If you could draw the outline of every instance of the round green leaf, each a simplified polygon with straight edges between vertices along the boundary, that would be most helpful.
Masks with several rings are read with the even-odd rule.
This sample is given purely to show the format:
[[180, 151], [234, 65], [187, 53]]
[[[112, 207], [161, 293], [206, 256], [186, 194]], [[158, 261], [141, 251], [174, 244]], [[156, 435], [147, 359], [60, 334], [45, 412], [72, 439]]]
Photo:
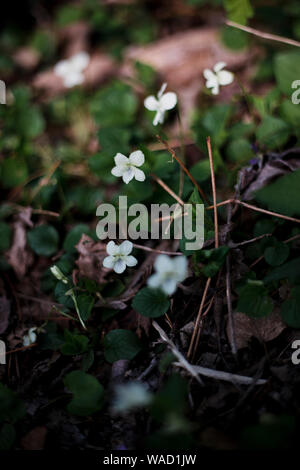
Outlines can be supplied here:
[[64, 250], [70, 252], [76, 251], [75, 246], [80, 240], [83, 233], [84, 234], [90, 234], [90, 230], [88, 226], [85, 224], [79, 224], [72, 228], [72, 229], [68, 234], [65, 239], [63, 246]]
[[287, 244], [277, 242], [272, 246], [267, 247], [265, 251], [264, 252], [264, 257], [267, 263], [272, 266], [278, 266], [285, 262], [287, 259], [289, 255], [289, 248]]
[[104, 390], [102, 386], [95, 377], [82, 371], [73, 371], [67, 375], [64, 381], [65, 385], [74, 395], [67, 408], [70, 413], [81, 416], [89, 415], [100, 410], [104, 403]]
[[141, 344], [137, 336], [132, 332], [127, 330], [121, 329], [116, 329], [111, 331], [105, 336], [104, 341], [104, 354], [107, 361], [111, 363], [121, 359], [125, 359], [130, 360], [134, 358], [140, 351], [142, 349]]
[[142, 315], [147, 317], [154, 318], [164, 315], [168, 310], [170, 306], [170, 302], [168, 298], [162, 291], [158, 289], [154, 289], [146, 287], [140, 290], [137, 295], [133, 298], [132, 306], [136, 311]]
[[27, 237], [28, 243], [30, 247], [37, 255], [44, 256], [51, 256], [57, 251], [58, 247], [59, 237], [58, 233], [54, 227], [49, 225], [41, 225], [34, 228], [28, 232]]
[[300, 288], [298, 287], [293, 289], [291, 294], [291, 298], [282, 303], [281, 310], [281, 314], [282, 318], [286, 324], [294, 328], [300, 328]]

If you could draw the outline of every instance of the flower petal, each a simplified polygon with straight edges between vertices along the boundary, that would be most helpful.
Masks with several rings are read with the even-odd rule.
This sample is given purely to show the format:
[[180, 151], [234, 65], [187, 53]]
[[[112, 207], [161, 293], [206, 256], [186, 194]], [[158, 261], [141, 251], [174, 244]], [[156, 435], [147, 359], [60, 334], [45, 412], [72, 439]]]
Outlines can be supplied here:
[[84, 82], [84, 78], [81, 72], [76, 72], [72, 71], [70, 74], [64, 77], [64, 85], [68, 88], [70, 88], [74, 86], [82, 84]]
[[60, 61], [55, 65], [54, 70], [55, 74], [59, 76], [64, 77], [68, 74], [71, 69], [70, 64], [68, 60], [63, 60], [61, 61]]
[[150, 96], [149, 96], [144, 100], [144, 104], [145, 108], [151, 111], [156, 111], [158, 108], [158, 104], [159, 106], [158, 100], [152, 95]]
[[214, 87], [213, 87], [211, 91], [213, 95], [215, 95], [219, 94], [219, 86], [218, 82], [217, 82]]
[[104, 258], [103, 262], [103, 266], [108, 269], [112, 269], [114, 267], [115, 263], [115, 258], [112, 256], [108, 256]]
[[214, 79], [216, 78], [216, 74], [214, 73], [209, 69], [205, 69], [203, 72], [203, 77], [204, 75], [205, 79], [209, 81], [209, 80]]
[[124, 260], [120, 259], [118, 259], [114, 266], [114, 271], [119, 274], [123, 273], [124, 272], [126, 268], [126, 264]]
[[183, 281], [186, 278], [187, 274], [187, 258], [184, 256], [177, 256], [173, 261], [174, 270], [176, 274], [176, 278], [178, 281], [179, 282]]
[[128, 184], [134, 177], [134, 169], [131, 167], [129, 167], [123, 174], [122, 176], [124, 183]]
[[136, 266], [138, 262], [136, 258], [133, 256], [127, 256], [125, 259], [126, 265], [130, 267]]
[[177, 102], [177, 95], [173, 92], [169, 92], [161, 96], [160, 100], [160, 105], [164, 110], [168, 110], [172, 109], [176, 106]]
[[139, 167], [140, 166], [144, 164], [145, 158], [143, 152], [139, 150], [132, 152], [129, 157], [129, 159], [130, 163], [134, 165]]
[[133, 243], [128, 240], [124, 240], [119, 247], [119, 253], [123, 255], [129, 255], [131, 252], [133, 248]]
[[119, 252], [119, 248], [114, 241], [111, 241], [107, 244], [106, 249], [106, 250], [108, 254], [113, 256], [117, 254]]
[[226, 65], [226, 63], [222, 61], [219, 62], [214, 65], [213, 69], [216, 73], [223, 69]]
[[234, 74], [228, 71], [224, 70], [218, 73], [218, 78], [219, 84], [224, 86], [229, 84], [233, 82], [234, 78]]
[[167, 82], [163, 83], [157, 95], [159, 99], [161, 96], [162, 96], [164, 92], [167, 87], [167, 83], [165, 83]]
[[152, 288], [157, 288], [161, 286], [161, 277], [158, 273], [154, 273], [147, 281], [147, 285]]
[[145, 173], [141, 170], [137, 168], [133, 168], [134, 174], [134, 176], [136, 180], [141, 182], [145, 180], [146, 176], [145, 178]]
[[80, 52], [71, 57], [70, 61], [71, 61], [73, 66], [79, 71], [83, 71], [87, 66], [89, 62], [90, 58], [89, 54], [85, 52]]
[[114, 158], [114, 159], [116, 166], [123, 166], [127, 164], [128, 164], [129, 160], [126, 156], [120, 153], [117, 153]]
[[168, 272], [168, 271], [171, 272], [174, 270], [172, 260], [169, 256], [162, 254], [160, 255], [158, 255], [154, 263], [154, 267], [157, 272], [161, 273]]
[[153, 121], [153, 125], [155, 126], [159, 123], [161, 123], [162, 124], [164, 120], [164, 112], [160, 111], [157, 111]]
[[115, 177], [119, 177], [123, 176], [124, 171], [124, 167], [120, 166], [116, 166], [114, 167], [113, 167], [111, 171], [112, 175], [117, 176]]
[[161, 286], [161, 288], [167, 295], [171, 295], [176, 291], [176, 287], [177, 285], [175, 280], [173, 279], [166, 279]]

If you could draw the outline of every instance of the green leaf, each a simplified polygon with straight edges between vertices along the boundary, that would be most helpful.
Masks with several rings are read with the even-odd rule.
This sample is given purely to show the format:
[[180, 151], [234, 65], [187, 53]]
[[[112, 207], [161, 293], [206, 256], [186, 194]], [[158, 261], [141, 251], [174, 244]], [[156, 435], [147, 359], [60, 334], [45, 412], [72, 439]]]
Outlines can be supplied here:
[[91, 111], [94, 116], [96, 123], [102, 127], [119, 126], [130, 124], [133, 122], [138, 105], [137, 97], [132, 91], [131, 87], [119, 81], [116, 81], [111, 84], [101, 89], [95, 96], [91, 104]]
[[248, 281], [248, 283], [241, 289], [238, 301], [237, 307], [237, 311], [248, 315], [252, 317], [262, 317], [266, 316], [270, 314], [273, 308], [273, 301], [269, 298], [267, 289], [266, 288], [261, 281]]
[[281, 310], [281, 314], [282, 318], [287, 325], [293, 328], [300, 328], [300, 287], [297, 287], [291, 290], [291, 298], [282, 303]]
[[287, 244], [276, 241], [275, 241], [273, 245], [266, 248], [264, 252], [264, 257], [267, 263], [272, 266], [278, 266], [284, 263], [287, 259], [289, 255], [289, 247]]
[[66, 375], [64, 382], [65, 386], [74, 394], [73, 398], [67, 407], [68, 411], [72, 414], [80, 416], [86, 416], [94, 413], [98, 411], [103, 407], [104, 401], [104, 390], [102, 386], [95, 377], [82, 371], [73, 371]]
[[216, 249], [204, 250], [203, 249], [195, 253], [195, 258], [197, 262], [201, 262], [205, 264], [205, 266], [201, 268], [201, 272], [207, 277], [212, 277], [217, 274], [221, 267], [224, 263], [229, 250], [228, 246], [222, 246]]
[[226, 26], [222, 28], [221, 32], [221, 36], [222, 40], [226, 47], [230, 48], [228, 49], [238, 50], [242, 49], [248, 46], [249, 42], [249, 36], [248, 34], [244, 32], [228, 26]]
[[280, 116], [290, 124], [298, 129], [299, 124], [300, 120], [300, 106], [293, 103], [289, 100], [287, 99], [282, 102], [282, 103], [280, 107]]
[[16, 434], [15, 429], [13, 425], [9, 423], [5, 423], [0, 429], [0, 451], [5, 451], [10, 450], [14, 443], [16, 436]]
[[8, 224], [4, 222], [0, 222], [0, 231], [1, 235], [0, 242], [0, 252], [2, 252], [8, 250], [10, 246], [11, 242], [11, 236], [12, 232], [11, 228]]
[[106, 334], [104, 341], [104, 353], [105, 357], [108, 362], [112, 363], [121, 359], [131, 360], [141, 351], [142, 347], [140, 341], [136, 335], [132, 332], [127, 330], [121, 329], [115, 329]]
[[89, 339], [86, 336], [75, 333], [72, 333], [66, 329], [64, 332], [64, 336], [65, 342], [62, 346], [61, 349], [62, 354], [69, 355], [78, 355], [82, 354], [87, 351]]
[[0, 384], [0, 422], [6, 420], [14, 423], [20, 419], [23, 418], [26, 413], [25, 407], [23, 402], [18, 398], [14, 392], [1, 383]]
[[114, 161], [113, 157], [119, 152], [124, 154], [128, 154], [130, 150], [130, 146], [129, 144], [131, 136], [131, 130], [125, 127], [110, 127], [106, 128], [104, 127], [99, 130], [97, 134], [101, 149], [105, 153], [110, 156], [110, 162], [111, 166], [110, 171], [114, 165]]
[[170, 306], [170, 302], [167, 296], [159, 289], [154, 289], [146, 287], [140, 290], [133, 299], [132, 306], [136, 311], [142, 315], [147, 317], [154, 318], [164, 315], [168, 310]]
[[70, 289], [70, 285], [68, 285], [64, 283], [59, 281], [56, 285], [54, 293], [56, 298], [58, 302], [68, 309], [72, 309], [74, 306], [73, 300], [72, 300], [71, 296], [67, 294]]
[[236, 22], [243, 25], [247, 24], [247, 20], [252, 17], [254, 13], [251, 4], [249, 0], [224, 0], [224, 5], [227, 12], [228, 18], [232, 21]]
[[275, 182], [270, 184], [259, 190], [255, 194], [255, 199], [271, 210], [277, 212], [282, 213], [289, 216], [300, 215], [300, 169], [298, 170], [278, 178]]
[[289, 261], [281, 266], [274, 269], [264, 278], [264, 283], [268, 283], [281, 280], [284, 279], [288, 279], [289, 281], [293, 283], [298, 281], [296, 280], [299, 280], [300, 272], [300, 257], [298, 257], [294, 259], [290, 261]]
[[30, 247], [37, 255], [44, 256], [48, 257], [53, 255], [58, 249], [59, 236], [58, 233], [54, 227], [49, 225], [41, 225], [34, 228], [27, 233], [27, 240]]
[[66, 237], [63, 245], [63, 249], [68, 252], [75, 252], [76, 250], [75, 245], [78, 244], [83, 234], [85, 234], [89, 235], [91, 231], [89, 227], [85, 224], [79, 224], [74, 227], [70, 231]]
[[226, 155], [229, 160], [236, 163], [245, 163], [249, 160], [254, 157], [254, 153], [248, 140], [244, 138], [240, 138], [230, 141], [226, 149]]
[[278, 118], [270, 116], [265, 116], [262, 122], [258, 128], [256, 133], [257, 141], [267, 149], [272, 149], [280, 147], [286, 143], [289, 137], [290, 133], [290, 128], [288, 124], [284, 121]]
[[38, 337], [38, 344], [41, 350], [56, 350], [60, 348], [64, 343], [64, 337], [61, 333], [57, 331], [57, 324], [53, 322], [49, 322], [43, 329], [44, 332], [40, 333]]
[[274, 62], [274, 69], [276, 81], [279, 88], [286, 96], [290, 97], [295, 90], [290, 87], [294, 81], [300, 78], [300, 53], [297, 51], [291, 51], [289, 52], [278, 53], [275, 57]]
[[5, 158], [2, 162], [1, 171], [1, 180], [4, 187], [7, 188], [17, 187], [23, 183], [28, 179], [28, 171], [27, 166], [23, 159], [14, 157]]
[[77, 296], [77, 303], [80, 313], [81, 318], [84, 322], [88, 320], [91, 314], [94, 304], [95, 300], [93, 296], [88, 294], [82, 294]]

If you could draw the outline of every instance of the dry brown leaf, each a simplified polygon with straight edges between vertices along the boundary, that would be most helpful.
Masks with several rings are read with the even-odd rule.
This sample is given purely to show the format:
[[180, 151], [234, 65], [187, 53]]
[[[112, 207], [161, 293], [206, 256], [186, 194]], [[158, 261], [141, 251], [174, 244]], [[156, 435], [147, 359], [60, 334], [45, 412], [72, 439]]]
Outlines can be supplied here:
[[79, 257], [76, 263], [79, 269], [79, 275], [93, 280], [100, 284], [101, 284], [105, 281], [105, 277], [110, 270], [104, 268], [102, 263], [104, 258], [107, 256], [106, 249], [106, 245], [101, 242], [95, 242], [87, 235], [83, 234], [79, 242], [76, 246], [76, 248], [79, 254]]
[[26, 46], [20, 48], [14, 53], [13, 58], [16, 64], [20, 67], [26, 70], [31, 70], [35, 68], [38, 64], [40, 60], [40, 56], [36, 50], [30, 47]]
[[[24, 277], [29, 266], [31, 266], [33, 262], [33, 254], [28, 250], [27, 246], [26, 231], [24, 219], [24, 214], [20, 213], [16, 221], [14, 222], [13, 227], [14, 232], [12, 245], [6, 255], [8, 262], [14, 270], [18, 278], [21, 279]], [[28, 217], [25, 215], [25, 219]]]
[[[268, 316], [260, 318], [252, 318], [243, 313], [238, 312], [234, 313], [234, 328], [237, 348], [240, 349], [248, 346], [248, 343], [252, 337], [257, 337], [260, 341], [267, 342], [276, 338], [286, 327], [277, 311], [274, 311]], [[227, 336], [228, 334], [228, 324], [227, 326]]]
[[34, 428], [24, 436], [21, 440], [21, 447], [25, 450], [42, 450], [44, 449], [45, 441], [47, 433], [47, 428], [44, 426], [38, 426]]

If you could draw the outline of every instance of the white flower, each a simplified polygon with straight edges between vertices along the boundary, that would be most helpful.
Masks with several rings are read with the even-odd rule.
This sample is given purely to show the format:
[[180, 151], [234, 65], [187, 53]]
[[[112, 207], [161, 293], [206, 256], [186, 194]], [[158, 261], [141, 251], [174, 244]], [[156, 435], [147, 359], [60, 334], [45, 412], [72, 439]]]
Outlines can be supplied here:
[[24, 346], [28, 346], [36, 342], [37, 336], [35, 332], [37, 328], [35, 327], [31, 328], [30, 328], [27, 335], [24, 335], [23, 340], [23, 344]]
[[217, 95], [219, 92], [219, 87], [227, 85], [232, 83], [234, 79], [234, 75], [230, 71], [222, 70], [227, 64], [223, 62], [218, 62], [213, 68], [214, 71], [207, 69], [204, 70], [203, 74], [206, 80], [206, 88], [212, 88], [212, 94]]
[[53, 265], [50, 269], [51, 273], [55, 276], [57, 280], [61, 281], [66, 284], [68, 283], [68, 281], [66, 277], [59, 268], [55, 265]]
[[88, 65], [90, 58], [88, 53], [84, 52], [81, 52], [74, 55], [68, 59], [60, 61], [55, 65], [54, 70], [55, 74], [59, 76], [63, 79], [65, 87], [70, 88], [76, 85], [82, 84], [84, 81], [84, 77], [83, 72]]
[[109, 256], [105, 257], [103, 261], [103, 265], [105, 268], [114, 269], [115, 272], [119, 274], [124, 272], [127, 266], [132, 267], [136, 265], [138, 260], [133, 256], [129, 256], [133, 248], [132, 242], [126, 240], [119, 245], [120, 246], [116, 245], [114, 241], [110, 241], [107, 245], [106, 249]]
[[144, 101], [144, 105], [148, 110], [153, 111], [157, 111], [153, 121], [153, 125], [155, 126], [159, 123], [163, 124], [164, 120], [164, 115], [165, 111], [173, 109], [177, 103], [177, 95], [173, 92], [164, 93], [168, 83], [164, 83], [158, 93], [157, 98], [152, 95], [147, 97]]
[[149, 392], [144, 384], [137, 382], [133, 382], [125, 384], [119, 385], [116, 388], [116, 393], [113, 408], [114, 413], [122, 413], [130, 411], [137, 408], [145, 407], [151, 402], [152, 398], [152, 394]]
[[137, 168], [144, 164], [145, 158], [143, 152], [139, 150], [130, 153], [129, 158], [124, 155], [118, 152], [114, 158], [116, 166], [111, 170], [112, 174], [117, 177], [122, 177], [123, 181], [127, 184], [134, 178], [138, 181], [145, 181], [145, 175], [143, 171]]
[[182, 256], [171, 258], [166, 255], [159, 255], [156, 259], [154, 265], [156, 272], [148, 279], [147, 283], [149, 287], [154, 288], [159, 288], [168, 295], [172, 295], [176, 290], [177, 284], [183, 281], [187, 276], [187, 261], [186, 257]]

